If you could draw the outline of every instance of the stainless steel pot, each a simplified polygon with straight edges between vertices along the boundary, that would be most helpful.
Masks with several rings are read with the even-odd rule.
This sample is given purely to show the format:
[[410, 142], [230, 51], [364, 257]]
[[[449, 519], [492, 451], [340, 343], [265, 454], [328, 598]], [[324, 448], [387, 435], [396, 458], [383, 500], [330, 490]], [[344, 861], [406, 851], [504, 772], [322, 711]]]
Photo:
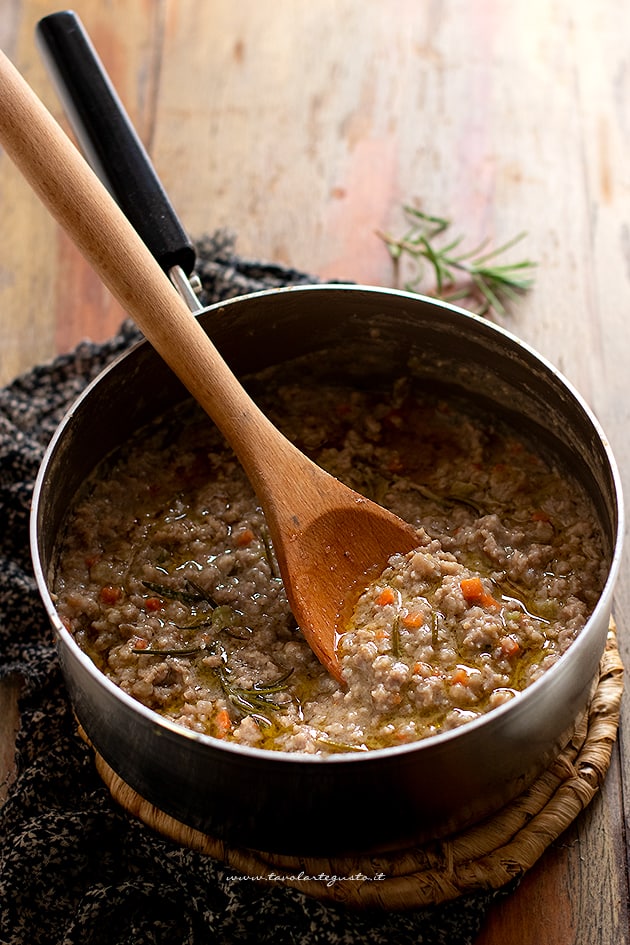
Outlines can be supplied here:
[[84, 480], [108, 453], [135, 435], [140, 427], [188, 395], [149, 344], [142, 342], [103, 372], [69, 411], [48, 448], [35, 487], [31, 528], [33, 562], [39, 589], [55, 633], [63, 672], [77, 717], [99, 755], [140, 795], [179, 821], [240, 846], [298, 855], [335, 855], [396, 847], [454, 830], [490, 814], [523, 790], [547, 765], [571, 733], [589, 701], [606, 641], [614, 586], [620, 562], [623, 512], [618, 472], [607, 440], [584, 401], [551, 365], [509, 333], [457, 308], [413, 295], [376, 288], [320, 285], [264, 292], [211, 306], [197, 316], [235, 373], [242, 377], [272, 365], [290, 365], [308, 357], [310, 370], [323, 379], [334, 372], [359, 385], [409, 374], [445, 391], [454, 390], [512, 419], [571, 471], [591, 495], [605, 535], [608, 579], [595, 611], [575, 643], [552, 669], [514, 700], [464, 727], [412, 744], [359, 755], [308, 756], [267, 751], [231, 744], [179, 728], [129, 697], [97, 670], [58, 619], [51, 591], [59, 539], [69, 506]]

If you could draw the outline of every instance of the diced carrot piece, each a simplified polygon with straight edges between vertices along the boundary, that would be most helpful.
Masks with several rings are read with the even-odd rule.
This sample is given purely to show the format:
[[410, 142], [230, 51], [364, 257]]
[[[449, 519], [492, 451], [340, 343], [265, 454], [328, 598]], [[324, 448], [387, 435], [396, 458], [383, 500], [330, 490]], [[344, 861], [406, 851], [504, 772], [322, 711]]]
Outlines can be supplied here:
[[458, 667], [451, 677], [451, 684], [455, 685], [458, 684], [465, 685], [468, 681], [469, 677], [468, 673], [464, 667]]
[[395, 599], [394, 591], [390, 587], [386, 587], [380, 592], [376, 598], [376, 603], [380, 606], [385, 606], [394, 603]]
[[480, 605], [486, 608], [493, 609], [498, 608], [499, 604], [497, 600], [490, 594], [486, 592], [481, 596], [479, 601]]
[[241, 547], [245, 547], [251, 543], [255, 538], [255, 533], [250, 529], [248, 528], [243, 531], [237, 536], [236, 541], [237, 546]]
[[424, 623], [424, 615], [420, 612], [416, 611], [412, 611], [403, 616], [402, 621], [405, 627], [412, 629], [421, 627]]
[[472, 578], [466, 578], [461, 580], [460, 585], [461, 589], [466, 600], [476, 600], [483, 591], [483, 586], [480, 579], [477, 576]]
[[516, 656], [521, 651], [521, 647], [517, 640], [512, 636], [506, 636], [500, 639], [500, 647], [505, 656], [510, 657]]
[[232, 727], [231, 719], [227, 710], [225, 709], [220, 709], [215, 716], [214, 720], [215, 730], [218, 737], [222, 738], [228, 734]]
[[115, 586], [105, 586], [101, 588], [99, 596], [102, 602], [106, 604], [112, 605], [118, 602], [122, 594], [122, 588]]
[[440, 676], [442, 675], [439, 670], [427, 663], [421, 661], [417, 661], [412, 668], [412, 673], [415, 675], [420, 675], [424, 678], [427, 678], [431, 676]]
[[163, 606], [163, 601], [158, 597], [148, 597], [144, 603], [145, 609], [151, 612], [155, 612], [161, 610]]
[[493, 596], [486, 591], [479, 577], [465, 578], [459, 583], [466, 602], [470, 605], [476, 604], [488, 608], [498, 607], [498, 603]]
[[381, 628], [375, 631], [375, 637], [377, 640], [381, 640], [385, 639], [389, 637], [389, 630], [385, 628]]
[[477, 601], [486, 592], [479, 577], [464, 578], [460, 583], [462, 591], [466, 600]]

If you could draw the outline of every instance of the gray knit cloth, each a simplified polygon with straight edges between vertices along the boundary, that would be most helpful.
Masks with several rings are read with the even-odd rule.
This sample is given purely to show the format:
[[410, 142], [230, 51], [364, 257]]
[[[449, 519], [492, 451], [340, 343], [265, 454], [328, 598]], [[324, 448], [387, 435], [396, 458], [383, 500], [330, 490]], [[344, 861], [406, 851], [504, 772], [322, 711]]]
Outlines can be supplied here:
[[[28, 534], [29, 508], [33, 483], [47, 443], [69, 405], [105, 365], [139, 339], [138, 329], [126, 321], [117, 335], [104, 344], [82, 343], [72, 352], [24, 374], [0, 392], [0, 676], [21, 678], [21, 728], [18, 738], [18, 775], [0, 812], [0, 942], [4, 945], [150, 945], [200, 945], [213, 942], [282, 945], [338, 943], [376, 945], [467, 945], [474, 941], [490, 903], [503, 893], [473, 895], [442, 906], [407, 913], [354, 912], [321, 903], [292, 890], [231, 881], [222, 864], [158, 836], [117, 806], [96, 773], [91, 752], [78, 737], [47, 620], [32, 574]], [[204, 304], [270, 287], [318, 281], [306, 274], [236, 257], [231, 239], [221, 232], [198, 242], [198, 272], [202, 280]]]

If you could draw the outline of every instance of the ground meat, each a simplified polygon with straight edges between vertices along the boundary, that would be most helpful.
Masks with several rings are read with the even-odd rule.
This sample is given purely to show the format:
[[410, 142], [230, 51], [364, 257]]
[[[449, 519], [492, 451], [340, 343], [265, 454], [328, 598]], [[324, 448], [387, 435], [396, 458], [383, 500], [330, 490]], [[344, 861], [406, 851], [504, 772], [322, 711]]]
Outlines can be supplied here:
[[277, 386], [267, 383], [256, 397], [277, 426], [318, 463], [368, 497], [387, 506], [418, 529], [418, 550], [392, 559], [387, 570], [362, 595], [338, 645], [345, 686], [338, 685], [315, 659], [290, 612], [261, 509], [238, 463], [208, 419], [189, 404], [156, 423], [94, 475], [71, 513], [60, 550], [55, 586], [59, 613], [79, 644], [102, 671], [135, 699], [188, 729], [251, 746], [293, 752], [363, 751], [415, 740], [459, 726], [511, 700], [558, 660], [582, 629], [600, 594], [608, 568], [595, 516], [579, 487], [510, 429], [459, 404], [414, 391], [404, 380], [385, 393], [287, 384]]

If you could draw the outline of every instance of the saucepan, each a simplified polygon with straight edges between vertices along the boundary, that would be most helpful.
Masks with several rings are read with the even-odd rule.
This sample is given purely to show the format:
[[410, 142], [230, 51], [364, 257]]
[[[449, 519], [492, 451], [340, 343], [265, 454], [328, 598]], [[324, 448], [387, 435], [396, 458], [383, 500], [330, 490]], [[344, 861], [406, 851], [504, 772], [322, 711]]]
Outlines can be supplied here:
[[248, 747], [185, 730], [138, 703], [107, 679], [81, 650], [56, 613], [52, 589], [58, 546], [67, 513], [85, 479], [106, 456], [189, 395], [148, 343], [143, 340], [106, 369], [71, 407], [48, 447], [35, 487], [31, 527], [33, 562], [39, 590], [54, 630], [64, 676], [76, 715], [95, 750], [132, 789], [175, 820], [236, 846], [286, 854], [330, 856], [396, 848], [448, 833], [494, 813], [532, 783], [570, 737], [589, 702], [606, 642], [621, 551], [623, 506], [617, 466], [602, 428], [581, 396], [551, 364], [505, 329], [453, 306], [409, 293], [373, 287], [317, 284], [255, 293], [201, 309], [186, 277], [194, 266], [194, 251], [156, 179], [84, 32], [72, 13], [48, 16], [39, 26], [39, 37], [67, 99], [85, 150], [160, 261], [181, 286], [204, 329], [238, 377], [308, 358], [310, 370], [323, 379], [335, 375], [352, 384], [379, 383], [408, 373], [437, 388], [454, 390], [506, 417], [532, 435], [576, 476], [592, 499], [605, 539], [608, 580], [584, 630], [558, 662], [516, 698], [473, 722], [415, 743], [361, 753], [306, 755]]

